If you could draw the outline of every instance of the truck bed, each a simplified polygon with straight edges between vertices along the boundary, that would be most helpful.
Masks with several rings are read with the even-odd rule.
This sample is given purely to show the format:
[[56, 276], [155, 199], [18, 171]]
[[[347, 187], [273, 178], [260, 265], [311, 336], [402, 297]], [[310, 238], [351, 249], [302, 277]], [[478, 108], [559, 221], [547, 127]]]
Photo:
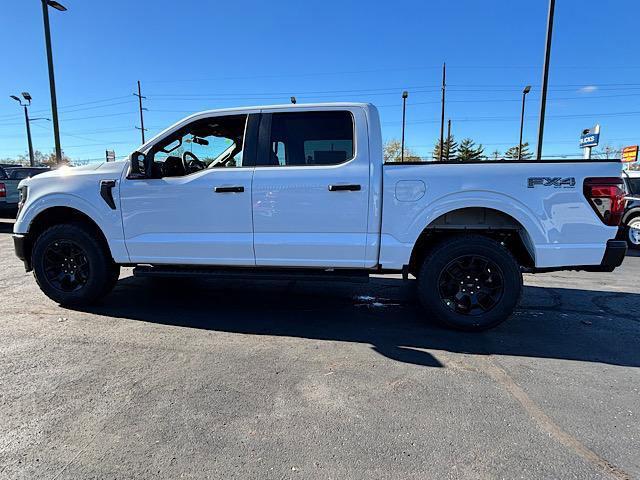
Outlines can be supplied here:
[[385, 268], [397, 268], [400, 263], [406, 264], [413, 246], [426, 225], [443, 229], [448, 227], [445, 214], [461, 209], [478, 208], [506, 213], [521, 226], [521, 235], [535, 262], [535, 266], [540, 268], [601, 263], [607, 241], [615, 237], [618, 229], [604, 224], [585, 197], [583, 191], [584, 179], [590, 177], [621, 177], [621, 164], [619, 160], [598, 160], [546, 160], [455, 162], [388, 163], [383, 166], [383, 205], [381, 237], [381, 265]]

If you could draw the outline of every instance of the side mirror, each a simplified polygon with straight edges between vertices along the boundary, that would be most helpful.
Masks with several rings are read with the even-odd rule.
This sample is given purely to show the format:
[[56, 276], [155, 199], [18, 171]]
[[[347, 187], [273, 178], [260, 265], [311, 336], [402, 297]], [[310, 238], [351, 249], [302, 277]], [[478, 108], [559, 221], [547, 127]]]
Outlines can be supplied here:
[[150, 166], [146, 156], [143, 152], [136, 151], [131, 154], [130, 159], [130, 163], [131, 165], [129, 178], [146, 178], [150, 177]]

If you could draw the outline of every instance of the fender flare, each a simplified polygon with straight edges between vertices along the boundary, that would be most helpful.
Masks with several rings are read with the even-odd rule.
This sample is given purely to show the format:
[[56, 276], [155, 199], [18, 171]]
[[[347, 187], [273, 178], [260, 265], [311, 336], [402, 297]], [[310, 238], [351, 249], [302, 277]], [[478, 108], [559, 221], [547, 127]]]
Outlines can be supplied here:
[[129, 261], [128, 253], [125, 248], [120, 211], [109, 210], [106, 214], [86, 200], [71, 193], [51, 193], [42, 196], [32, 202], [27, 204], [27, 208], [21, 212], [14, 228], [15, 233], [22, 234], [28, 234], [35, 219], [51, 208], [62, 207], [72, 209], [84, 215], [96, 224], [104, 237], [113, 259], [118, 263], [125, 263]]
[[415, 243], [424, 230], [435, 220], [441, 216], [450, 212], [467, 208], [488, 208], [505, 214], [511, 217], [521, 225], [533, 244], [548, 243], [548, 236], [546, 230], [543, 226], [544, 214], [537, 215], [526, 205], [514, 197], [491, 191], [475, 190], [451, 193], [435, 200], [427, 205], [417, 214], [408, 231], [408, 241]]

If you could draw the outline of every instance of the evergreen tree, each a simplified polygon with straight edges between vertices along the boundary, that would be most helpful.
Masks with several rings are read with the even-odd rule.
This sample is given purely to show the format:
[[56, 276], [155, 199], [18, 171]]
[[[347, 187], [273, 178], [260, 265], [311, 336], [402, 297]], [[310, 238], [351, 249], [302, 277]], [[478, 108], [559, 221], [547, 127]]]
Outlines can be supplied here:
[[[517, 160], [518, 158], [519, 144], [508, 149], [505, 153], [505, 159]], [[521, 159], [530, 159], [534, 156], [528, 149], [529, 145], [528, 141], [522, 144], [522, 154]]]
[[[444, 144], [444, 148], [442, 153], [443, 161], [452, 161], [457, 159], [458, 150], [459, 146], [452, 134], [449, 138], [445, 139]], [[434, 160], [440, 160], [440, 142], [438, 138], [435, 145], [432, 156]]]
[[482, 160], [484, 157], [484, 149], [481, 143], [478, 147], [473, 140], [469, 138], [466, 138], [462, 140], [458, 149], [458, 161], [462, 162], [466, 162]]
[[496, 161], [500, 159], [500, 153], [497, 149], [491, 153], [491, 156], [492, 160], [496, 160]]

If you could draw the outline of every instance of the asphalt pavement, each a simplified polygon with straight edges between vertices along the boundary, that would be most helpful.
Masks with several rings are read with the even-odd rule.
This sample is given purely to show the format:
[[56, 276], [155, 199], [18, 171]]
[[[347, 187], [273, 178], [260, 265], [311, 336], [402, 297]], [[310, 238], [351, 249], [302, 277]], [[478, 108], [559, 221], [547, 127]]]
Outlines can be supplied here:
[[0, 479], [206, 479], [532, 479], [640, 478], [640, 256], [629, 256], [615, 273], [553, 273], [526, 276], [523, 301], [512, 319], [492, 331], [476, 334], [447, 331], [431, 323], [415, 303], [415, 284], [393, 276], [376, 277], [368, 284], [334, 283], [215, 281], [155, 281], [135, 278], [125, 269], [115, 290], [99, 304], [83, 311], [62, 308], [46, 298], [13, 254], [9, 220], [0, 222]]

